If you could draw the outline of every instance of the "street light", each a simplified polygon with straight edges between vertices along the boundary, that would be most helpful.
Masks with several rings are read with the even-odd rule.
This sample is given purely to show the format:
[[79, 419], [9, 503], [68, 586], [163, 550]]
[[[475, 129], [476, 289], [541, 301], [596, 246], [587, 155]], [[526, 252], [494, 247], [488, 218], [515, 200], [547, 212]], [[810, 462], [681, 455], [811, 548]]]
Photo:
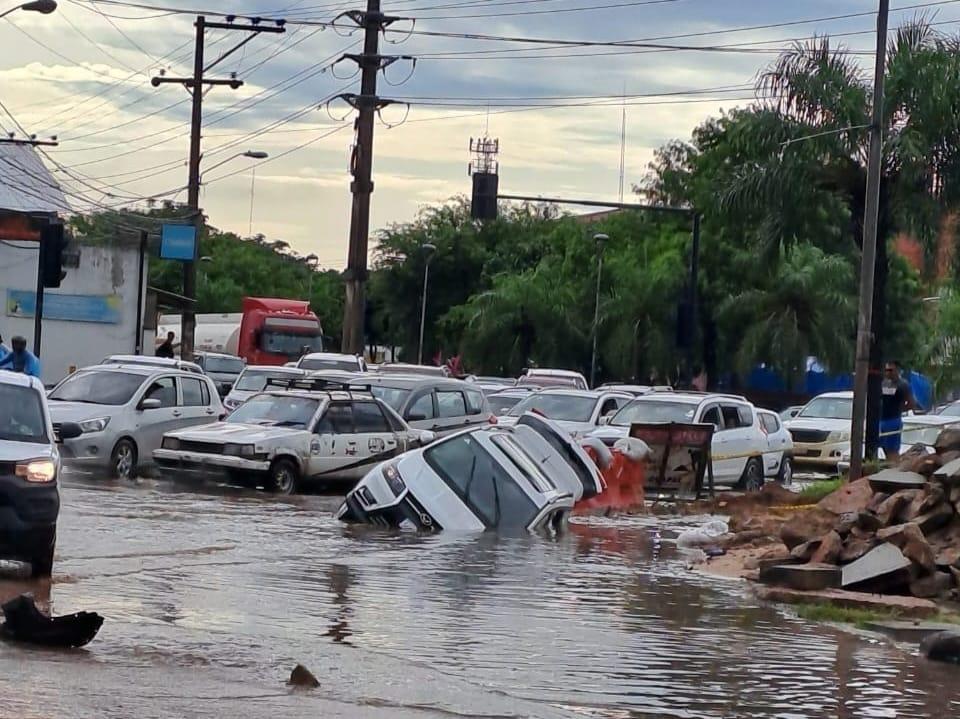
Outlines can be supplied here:
[[49, 14], [53, 12], [57, 9], [57, 2], [54, 0], [37, 0], [22, 4], [9, 9], [0, 14], [0, 18], [4, 17], [18, 10], [21, 10], [43, 14]]
[[[256, 165], [252, 166], [251, 181], [249, 215], [248, 232], [248, 236], [252, 236], [252, 229], [254, 206], [254, 199], [256, 175]], [[268, 156], [266, 152], [246, 152], [245, 156], [257, 159], [266, 159]]]
[[261, 151], [254, 151], [248, 150], [248, 151], [232, 155], [224, 160], [205, 170], [204, 172], [209, 172], [239, 157], [243, 157], [260, 160], [265, 159], [269, 157], [268, 153]]
[[314, 254], [309, 254], [303, 259], [309, 269], [308, 288], [308, 302], [312, 296], [312, 288], [313, 276], [317, 266], [318, 266], [319, 260], [318, 256]]
[[603, 258], [605, 244], [610, 238], [605, 234], [599, 233], [594, 235], [594, 239], [597, 249], [597, 278], [595, 304], [595, 312], [593, 324], [593, 339], [591, 363], [591, 368], [590, 385], [594, 388], [596, 381], [596, 375], [598, 332], [600, 298]]
[[424, 275], [420, 326], [418, 356], [418, 364], [423, 365], [423, 354], [425, 323], [425, 317], [427, 298], [429, 271], [430, 262], [437, 248], [434, 244], [428, 243], [424, 243], [420, 248], [425, 256]]

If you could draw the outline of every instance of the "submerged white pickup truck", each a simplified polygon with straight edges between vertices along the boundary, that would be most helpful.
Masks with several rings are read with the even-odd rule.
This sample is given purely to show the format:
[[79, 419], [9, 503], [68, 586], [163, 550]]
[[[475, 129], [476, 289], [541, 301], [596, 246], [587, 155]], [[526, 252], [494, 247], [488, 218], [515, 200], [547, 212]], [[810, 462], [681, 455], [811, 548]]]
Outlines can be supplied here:
[[248, 400], [231, 414], [226, 421], [165, 434], [160, 449], [154, 451], [154, 460], [161, 473], [173, 479], [199, 477], [263, 487], [284, 494], [294, 493], [305, 481], [358, 480], [373, 466], [400, 453], [433, 442], [435, 434], [411, 428], [387, 405], [374, 397], [366, 386], [309, 378], [269, 379], [266, 389]]

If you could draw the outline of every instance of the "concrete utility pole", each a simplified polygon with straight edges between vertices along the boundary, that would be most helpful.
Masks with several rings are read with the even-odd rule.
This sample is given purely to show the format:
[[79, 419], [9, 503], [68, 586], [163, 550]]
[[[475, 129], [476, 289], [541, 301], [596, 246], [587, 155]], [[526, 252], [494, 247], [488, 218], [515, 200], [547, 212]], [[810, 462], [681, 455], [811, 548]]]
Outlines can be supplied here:
[[351, 162], [352, 181], [351, 185], [352, 201], [347, 270], [344, 274], [346, 295], [345, 300], [342, 340], [342, 352], [360, 355], [364, 351], [365, 286], [368, 274], [367, 267], [370, 203], [374, 187], [371, 177], [372, 171], [374, 124], [375, 115], [379, 109], [392, 102], [377, 96], [377, 73], [400, 58], [396, 56], [380, 56], [379, 51], [379, 37], [384, 28], [402, 18], [382, 15], [380, 0], [367, 0], [366, 12], [352, 11], [344, 13], [339, 17], [347, 17], [364, 30], [364, 49], [361, 55], [346, 54], [342, 57], [355, 61], [361, 70], [361, 91], [359, 96], [347, 94], [339, 96], [352, 105], [359, 113], [355, 121], [356, 139]]
[[865, 428], [871, 345], [874, 339], [871, 333], [873, 305], [875, 261], [878, 241], [877, 233], [882, 162], [884, 79], [889, 7], [889, 0], [880, 0], [877, 21], [876, 51], [873, 102], [863, 232], [855, 374], [854, 397], [851, 436], [850, 480], [862, 477], [863, 444]]
[[[167, 83], [181, 84], [192, 94], [192, 104], [188, 183], [188, 205], [192, 222], [196, 229], [194, 259], [183, 264], [183, 295], [190, 300], [196, 300], [196, 262], [203, 225], [203, 216], [199, 206], [199, 199], [201, 183], [200, 164], [201, 160], [202, 106], [204, 87], [222, 85], [237, 89], [244, 83], [234, 77], [227, 79], [205, 79], [204, 74], [262, 32], [285, 33], [284, 21], [276, 20], [274, 26], [261, 24], [262, 20], [247, 24], [208, 22], [204, 15], [198, 15], [195, 23], [196, 33], [193, 76], [189, 78], [153, 77], [151, 82], [154, 87]], [[205, 32], [207, 28], [250, 32], [249, 36], [208, 65], [204, 67], [204, 46]], [[182, 359], [193, 360], [196, 320], [195, 302], [190, 302], [182, 309], [180, 346]]]

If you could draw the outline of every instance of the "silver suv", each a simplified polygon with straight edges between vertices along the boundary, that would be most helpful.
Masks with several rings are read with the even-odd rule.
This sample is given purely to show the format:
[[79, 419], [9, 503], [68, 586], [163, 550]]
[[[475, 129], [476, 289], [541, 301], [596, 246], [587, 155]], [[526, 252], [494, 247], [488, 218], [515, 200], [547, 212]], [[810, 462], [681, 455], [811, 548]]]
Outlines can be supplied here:
[[61, 381], [49, 394], [50, 411], [55, 427], [64, 422], [76, 422], [83, 432], [78, 438], [63, 441], [62, 457], [69, 465], [88, 470], [107, 470], [113, 478], [135, 478], [140, 462], [151, 463], [153, 451], [161, 446], [162, 437], [168, 431], [217, 421], [225, 414], [215, 385], [209, 377], [175, 369], [166, 369], [143, 365], [110, 364], [84, 368]]

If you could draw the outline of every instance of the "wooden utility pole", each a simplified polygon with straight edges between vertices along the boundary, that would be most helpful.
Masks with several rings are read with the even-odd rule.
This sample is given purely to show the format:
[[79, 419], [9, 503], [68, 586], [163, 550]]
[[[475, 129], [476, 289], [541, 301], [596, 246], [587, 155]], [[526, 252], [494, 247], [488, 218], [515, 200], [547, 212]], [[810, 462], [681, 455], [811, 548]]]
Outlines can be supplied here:
[[877, 23], [874, 87], [863, 231], [854, 393], [851, 435], [850, 480], [862, 477], [863, 444], [865, 428], [871, 346], [874, 339], [871, 333], [873, 308], [875, 262], [878, 239], [877, 234], [882, 163], [884, 81], [889, 5], [889, 0], [880, 0]]
[[[196, 264], [203, 225], [203, 216], [199, 206], [201, 179], [200, 164], [202, 157], [201, 147], [202, 129], [202, 103], [205, 86], [227, 86], [237, 90], [244, 82], [234, 77], [227, 79], [205, 79], [204, 74], [262, 32], [275, 33], [285, 33], [285, 24], [282, 20], [274, 21], [275, 25], [264, 25], [262, 19], [248, 24], [210, 22], [201, 14], [195, 21], [196, 32], [193, 76], [188, 78], [157, 76], [150, 80], [154, 87], [167, 83], [182, 84], [192, 95], [192, 104], [188, 180], [188, 206], [195, 231], [194, 258], [183, 265], [183, 295], [190, 300], [182, 309], [180, 347], [182, 360], [193, 360], [196, 320]], [[208, 65], [204, 67], [204, 42], [206, 29], [238, 30], [248, 32], [249, 36]]]

